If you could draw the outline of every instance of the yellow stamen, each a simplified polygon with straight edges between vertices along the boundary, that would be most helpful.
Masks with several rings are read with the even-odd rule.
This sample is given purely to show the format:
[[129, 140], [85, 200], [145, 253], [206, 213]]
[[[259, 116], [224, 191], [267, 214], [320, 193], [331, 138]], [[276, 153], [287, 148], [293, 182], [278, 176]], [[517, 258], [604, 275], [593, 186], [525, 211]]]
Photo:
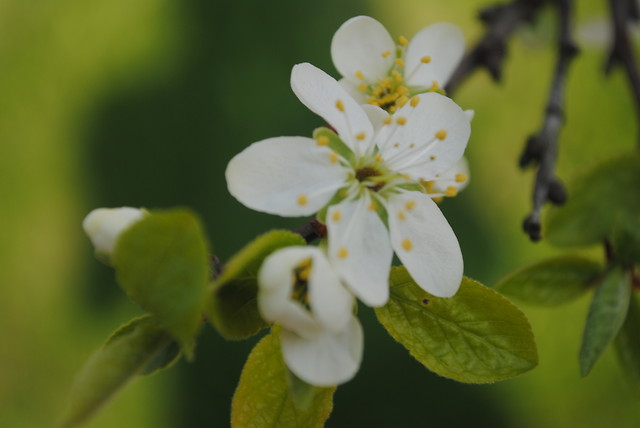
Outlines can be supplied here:
[[431, 155], [429, 159], [432, 161], [436, 160], [436, 156], [435, 155]]
[[393, 70], [391, 73], [392, 76], [396, 82], [402, 82], [403, 80], [402, 74], [397, 71], [398, 70]]
[[458, 189], [454, 186], [450, 186], [446, 188], [444, 194], [448, 197], [454, 197], [457, 195], [458, 191]]
[[377, 154], [374, 159], [376, 163], [377, 161], [378, 163], [382, 161], [382, 156], [379, 154]]
[[338, 160], [338, 156], [335, 152], [331, 152], [329, 156], [329, 159], [332, 164], [338, 163], [337, 162]]
[[402, 95], [396, 102], [396, 105], [400, 107], [404, 106], [409, 100], [407, 96], [406, 95]]
[[395, 64], [399, 66], [400, 67], [404, 67], [405, 65], [405, 63], [403, 59], [399, 58], [398, 58], [394, 60]]
[[436, 197], [432, 198], [434, 202], [439, 203], [441, 203], [443, 201], [443, 197], [439, 196], [440, 197]]
[[442, 129], [443, 130], [438, 131], [435, 135], [438, 140], [443, 140], [447, 137], [447, 133], [448, 134], [446, 130]]
[[405, 251], [411, 251], [413, 247], [412, 241], [408, 238], [403, 240], [401, 245]]
[[417, 107], [420, 101], [420, 98], [417, 96], [415, 96], [411, 98], [410, 103], [411, 107]]
[[316, 140], [318, 146], [327, 146], [329, 143], [329, 138], [325, 136], [320, 136], [319, 138], [318, 136], [317, 142]]
[[388, 51], [383, 52], [381, 55], [383, 58], [387, 58], [392, 53], [389, 49]]
[[341, 212], [338, 210], [337, 210], [333, 212], [332, 217], [331, 217], [334, 222], [339, 222], [341, 218]]
[[431, 62], [431, 57], [429, 56], [425, 56], [421, 58], [421, 62], [426, 64]]
[[440, 86], [438, 82], [437, 81], [433, 81], [431, 86], [428, 91], [431, 92], [436, 92], [440, 90]]
[[392, 123], [392, 118], [393, 120], [392, 116], [389, 116], [385, 118], [383, 122], [384, 125], [388, 125]]
[[404, 117], [399, 117], [396, 119], [396, 123], [401, 126], [406, 124], [407, 119]]
[[402, 174], [401, 177], [405, 180], [409, 181], [412, 180], [412, 176], [410, 174], [404, 173], [406, 174]]
[[466, 174], [462, 173], [459, 173], [455, 175], [455, 180], [456, 182], [461, 183], [465, 182], [467, 179], [468, 178]]
[[366, 137], [366, 133], [362, 132], [357, 134], [355, 135], [357, 136], [355, 136], [357, 140], [361, 141], [365, 139]]
[[398, 39], [399, 44], [403, 46], [407, 46], [409, 42], [407, 38], [403, 36], [399, 36]]
[[421, 183], [425, 189], [426, 193], [430, 194], [437, 193], [435, 192], [434, 183], [435, 185], [434, 181], [430, 180], [431, 181], [422, 180]]
[[368, 209], [371, 211], [376, 211], [377, 209], [377, 207], [376, 203], [373, 202], [369, 204]]
[[366, 92], [368, 88], [367, 84], [363, 83], [358, 86], [358, 90], [361, 92]]
[[405, 220], [406, 218], [406, 216], [404, 212], [402, 211], [398, 211], [398, 219], [401, 220]]
[[343, 112], [345, 111], [343, 102], [341, 101], [343, 100], [337, 100], [335, 104], [336, 108], [341, 112]]
[[405, 209], [406, 207], [407, 211], [411, 211], [415, 206], [416, 205], [416, 201], [414, 200], [410, 200], [405, 204]]
[[338, 252], [337, 256], [341, 259], [346, 259], [348, 256], [348, 251], [345, 247], [341, 247], [338, 251]]
[[356, 79], [357, 78], [361, 80], [364, 80], [365, 77], [363, 73], [361, 73], [363, 72], [359, 70], [355, 72]]
[[308, 201], [307, 196], [303, 194], [302, 194], [298, 196], [297, 201], [298, 205], [303, 206], [307, 205]]
[[302, 281], [308, 281], [311, 273], [311, 269], [310, 266], [304, 266], [298, 273], [298, 278]]
[[397, 148], [401, 145], [398, 143], [394, 143], [393, 146], [395, 148]]
[[409, 148], [414, 148], [415, 146], [414, 142], [413, 144], [412, 142], [409, 146]]

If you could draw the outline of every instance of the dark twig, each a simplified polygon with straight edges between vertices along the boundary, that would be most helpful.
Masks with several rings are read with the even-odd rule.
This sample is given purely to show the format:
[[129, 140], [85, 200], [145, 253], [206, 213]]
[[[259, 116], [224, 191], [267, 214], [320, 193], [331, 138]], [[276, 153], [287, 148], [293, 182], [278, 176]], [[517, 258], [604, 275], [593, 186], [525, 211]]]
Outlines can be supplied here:
[[[640, 125], [640, 76], [635, 58], [632, 44], [627, 25], [629, 21], [637, 21], [640, 19], [638, 6], [635, 0], [610, 0], [611, 15], [613, 31], [613, 41], [605, 68], [605, 71], [608, 75], [616, 65], [622, 66], [626, 72], [628, 81], [630, 86], [636, 107], [636, 123]], [[640, 129], [638, 134], [640, 142]]]
[[463, 59], [445, 87], [445, 91], [450, 95], [456, 90], [458, 86], [478, 68], [483, 67], [488, 70], [494, 81], [500, 81], [502, 73], [502, 64], [505, 57], [507, 40], [516, 29], [524, 23], [532, 21], [536, 14], [548, 0], [513, 0], [509, 3], [491, 6], [482, 10], [479, 17], [487, 26], [487, 31], [483, 38], [475, 45]]
[[326, 226], [315, 219], [311, 219], [293, 230], [293, 232], [299, 234], [304, 238], [307, 243], [309, 243], [319, 238], [323, 238], [327, 235], [327, 230]]
[[541, 238], [541, 232], [540, 215], [542, 207], [547, 201], [557, 204], [563, 204], [566, 200], [566, 192], [562, 184], [555, 175], [554, 169], [557, 155], [557, 138], [564, 121], [564, 96], [568, 69], [571, 61], [579, 51], [571, 36], [570, 28], [572, 13], [572, 0], [556, 0], [555, 3], [558, 8], [559, 21], [558, 49], [556, 66], [543, 124], [539, 132], [529, 137], [525, 148], [520, 159], [520, 167], [525, 167], [536, 162], [538, 166], [533, 193], [533, 211], [524, 219], [523, 228], [535, 242]]

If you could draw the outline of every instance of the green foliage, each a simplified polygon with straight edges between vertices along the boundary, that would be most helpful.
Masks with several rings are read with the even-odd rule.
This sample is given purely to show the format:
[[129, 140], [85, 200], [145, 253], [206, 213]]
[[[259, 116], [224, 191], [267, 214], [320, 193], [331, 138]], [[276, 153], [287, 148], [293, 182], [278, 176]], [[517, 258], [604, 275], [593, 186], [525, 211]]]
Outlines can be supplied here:
[[638, 294], [632, 295], [629, 307], [625, 321], [614, 341], [620, 363], [625, 373], [625, 377], [629, 382], [634, 391], [640, 395], [640, 303]]
[[601, 264], [577, 255], [564, 255], [520, 268], [499, 281], [494, 288], [498, 291], [508, 296], [527, 303], [551, 306], [566, 303], [582, 295], [593, 283], [602, 270]]
[[273, 252], [283, 247], [298, 245], [306, 245], [305, 240], [299, 235], [285, 230], [275, 230], [263, 234], [247, 245], [226, 264], [222, 273], [213, 284], [214, 292], [207, 308], [207, 313], [212, 324], [220, 333], [224, 337], [228, 339], [243, 339], [253, 335], [268, 325], [262, 319], [258, 311], [257, 302], [257, 273], [264, 259]]
[[568, 203], [561, 207], [552, 207], [549, 211], [546, 228], [546, 237], [554, 244], [560, 246], [572, 246], [587, 245], [602, 242], [610, 235], [616, 222], [627, 218], [626, 214], [636, 217], [640, 210], [640, 154], [635, 153], [628, 153], [598, 165], [567, 185], [570, 197]]
[[442, 376], [468, 383], [490, 383], [516, 376], [535, 367], [538, 361], [536, 346], [531, 328], [524, 314], [500, 294], [472, 280], [464, 277], [457, 295], [450, 298], [440, 298], [432, 296], [417, 286], [404, 267], [395, 267], [390, 274], [391, 296], [386, 306], [375, 309], [378, 319], [394, 338], [409, 350], [412, 356], [432, 371]]
[[132, 300], [154, 315], [156, 319], [180, 344], [187, 357], [191, 357], [195, 336], [201, 325], [206, 300], [209, 274], [207, 245], [199, 222], [191, 212], [182, 209], [160, 212], [153, 212], [126, 230], [118, 240], [112, 259], [117, 275], [118, 281]]
[[84, 422], [90, 417], [116, 392], [130, 380], [137, 375], [151, 373], [158, 369], [166, 367], [176, 360], [178, 353], [170, 350], [176, 348], [170, 335], [149, 316], [144, 316], [135, 319], [119, 328], [98, 352], [92, 356], [77, 376], [71, 391], [68, 410], [63, 420], [63, 426], [68, 427], [76, 426]]
[[277, 331], [264, 337], [252, 351], [243, 369], [238, 386], [232, 401], [231, 426], [237, 428], [258, 428], [271, 427], [294, 428], [305, 428], [322, 427], [332, 411], [333, 405], [333, 394], [336, 388], [321, 388], [309, 386], [305, 386], [304, 394], [311, 397], [306, 399], [308, 408], [297, 407], [292, 395], [288, 379], [288, 371], [282, 358]]
[[628, 310], [631, 294], [630, 279], [628, 273], [618, 267], [614, 267], [607, 274], [602, 283], [598, 285], [589, 311], [585, 327], [580, 354], [580, 367], [582, 376], [588, 375], [597, 360], [605, 349], [613, 340], [623, 324]]
[[636, 264], [640, 265], [640, 211], [632, 214], [621, 213], [614, 226], [611, 238], [611, 242], [615, 259], [625, 266], [632, 266]]

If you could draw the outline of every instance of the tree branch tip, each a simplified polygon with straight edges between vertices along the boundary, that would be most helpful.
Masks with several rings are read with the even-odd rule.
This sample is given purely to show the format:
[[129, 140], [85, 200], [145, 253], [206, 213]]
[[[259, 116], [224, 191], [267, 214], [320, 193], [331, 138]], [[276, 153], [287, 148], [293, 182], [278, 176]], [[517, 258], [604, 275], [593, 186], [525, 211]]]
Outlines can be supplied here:
[[547, 193], [547, 199], [555, 205], [561, 205], [565, 204], [568, 198], [566, 187], [564, 185], [559, 179], [555, 178], [549, 183], [549, 187]]
[[523, 222], [523, 229], [530, 237], [531, 241], [536, 242], [540, 241], [542, 237], [541, 232], [541, 226], [539, 216], [534, 212], [525, 218]]

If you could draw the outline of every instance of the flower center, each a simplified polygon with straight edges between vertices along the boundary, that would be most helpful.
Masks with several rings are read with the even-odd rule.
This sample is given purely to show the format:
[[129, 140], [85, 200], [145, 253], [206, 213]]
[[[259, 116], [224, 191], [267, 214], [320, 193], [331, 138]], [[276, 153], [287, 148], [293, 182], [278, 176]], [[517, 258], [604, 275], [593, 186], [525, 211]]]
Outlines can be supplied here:
[[293, 288], [291, 292], [291, 299], [300, 302], [309, 311], [310, 307], [308, 291], [308, 281], [311, 274], [312, 264], [311, 258], [302, 261], [294, 270], [294, 281]]
[[385, 184], [384, 180], [379, 180], [371, 179], [377, 177], [381, 177], [382, 175], [378, 170], [372, 167], [366, 166], [368, 167], [363, 167], [355, 171], [355, 175], [356, 179], [370, 190], [376, 192], [380, 190]]
[[366, 102], [370, 104], [378, 106], [392, 114], [402, 104], [403, 97], [407, 97], [410, 92], [407, 86], [403, 85], [403, 76], [396, 70], [392, 70], [392, 75], [385, 77], [374, 85], [372, 85], [368, 93], [370, 95]]

